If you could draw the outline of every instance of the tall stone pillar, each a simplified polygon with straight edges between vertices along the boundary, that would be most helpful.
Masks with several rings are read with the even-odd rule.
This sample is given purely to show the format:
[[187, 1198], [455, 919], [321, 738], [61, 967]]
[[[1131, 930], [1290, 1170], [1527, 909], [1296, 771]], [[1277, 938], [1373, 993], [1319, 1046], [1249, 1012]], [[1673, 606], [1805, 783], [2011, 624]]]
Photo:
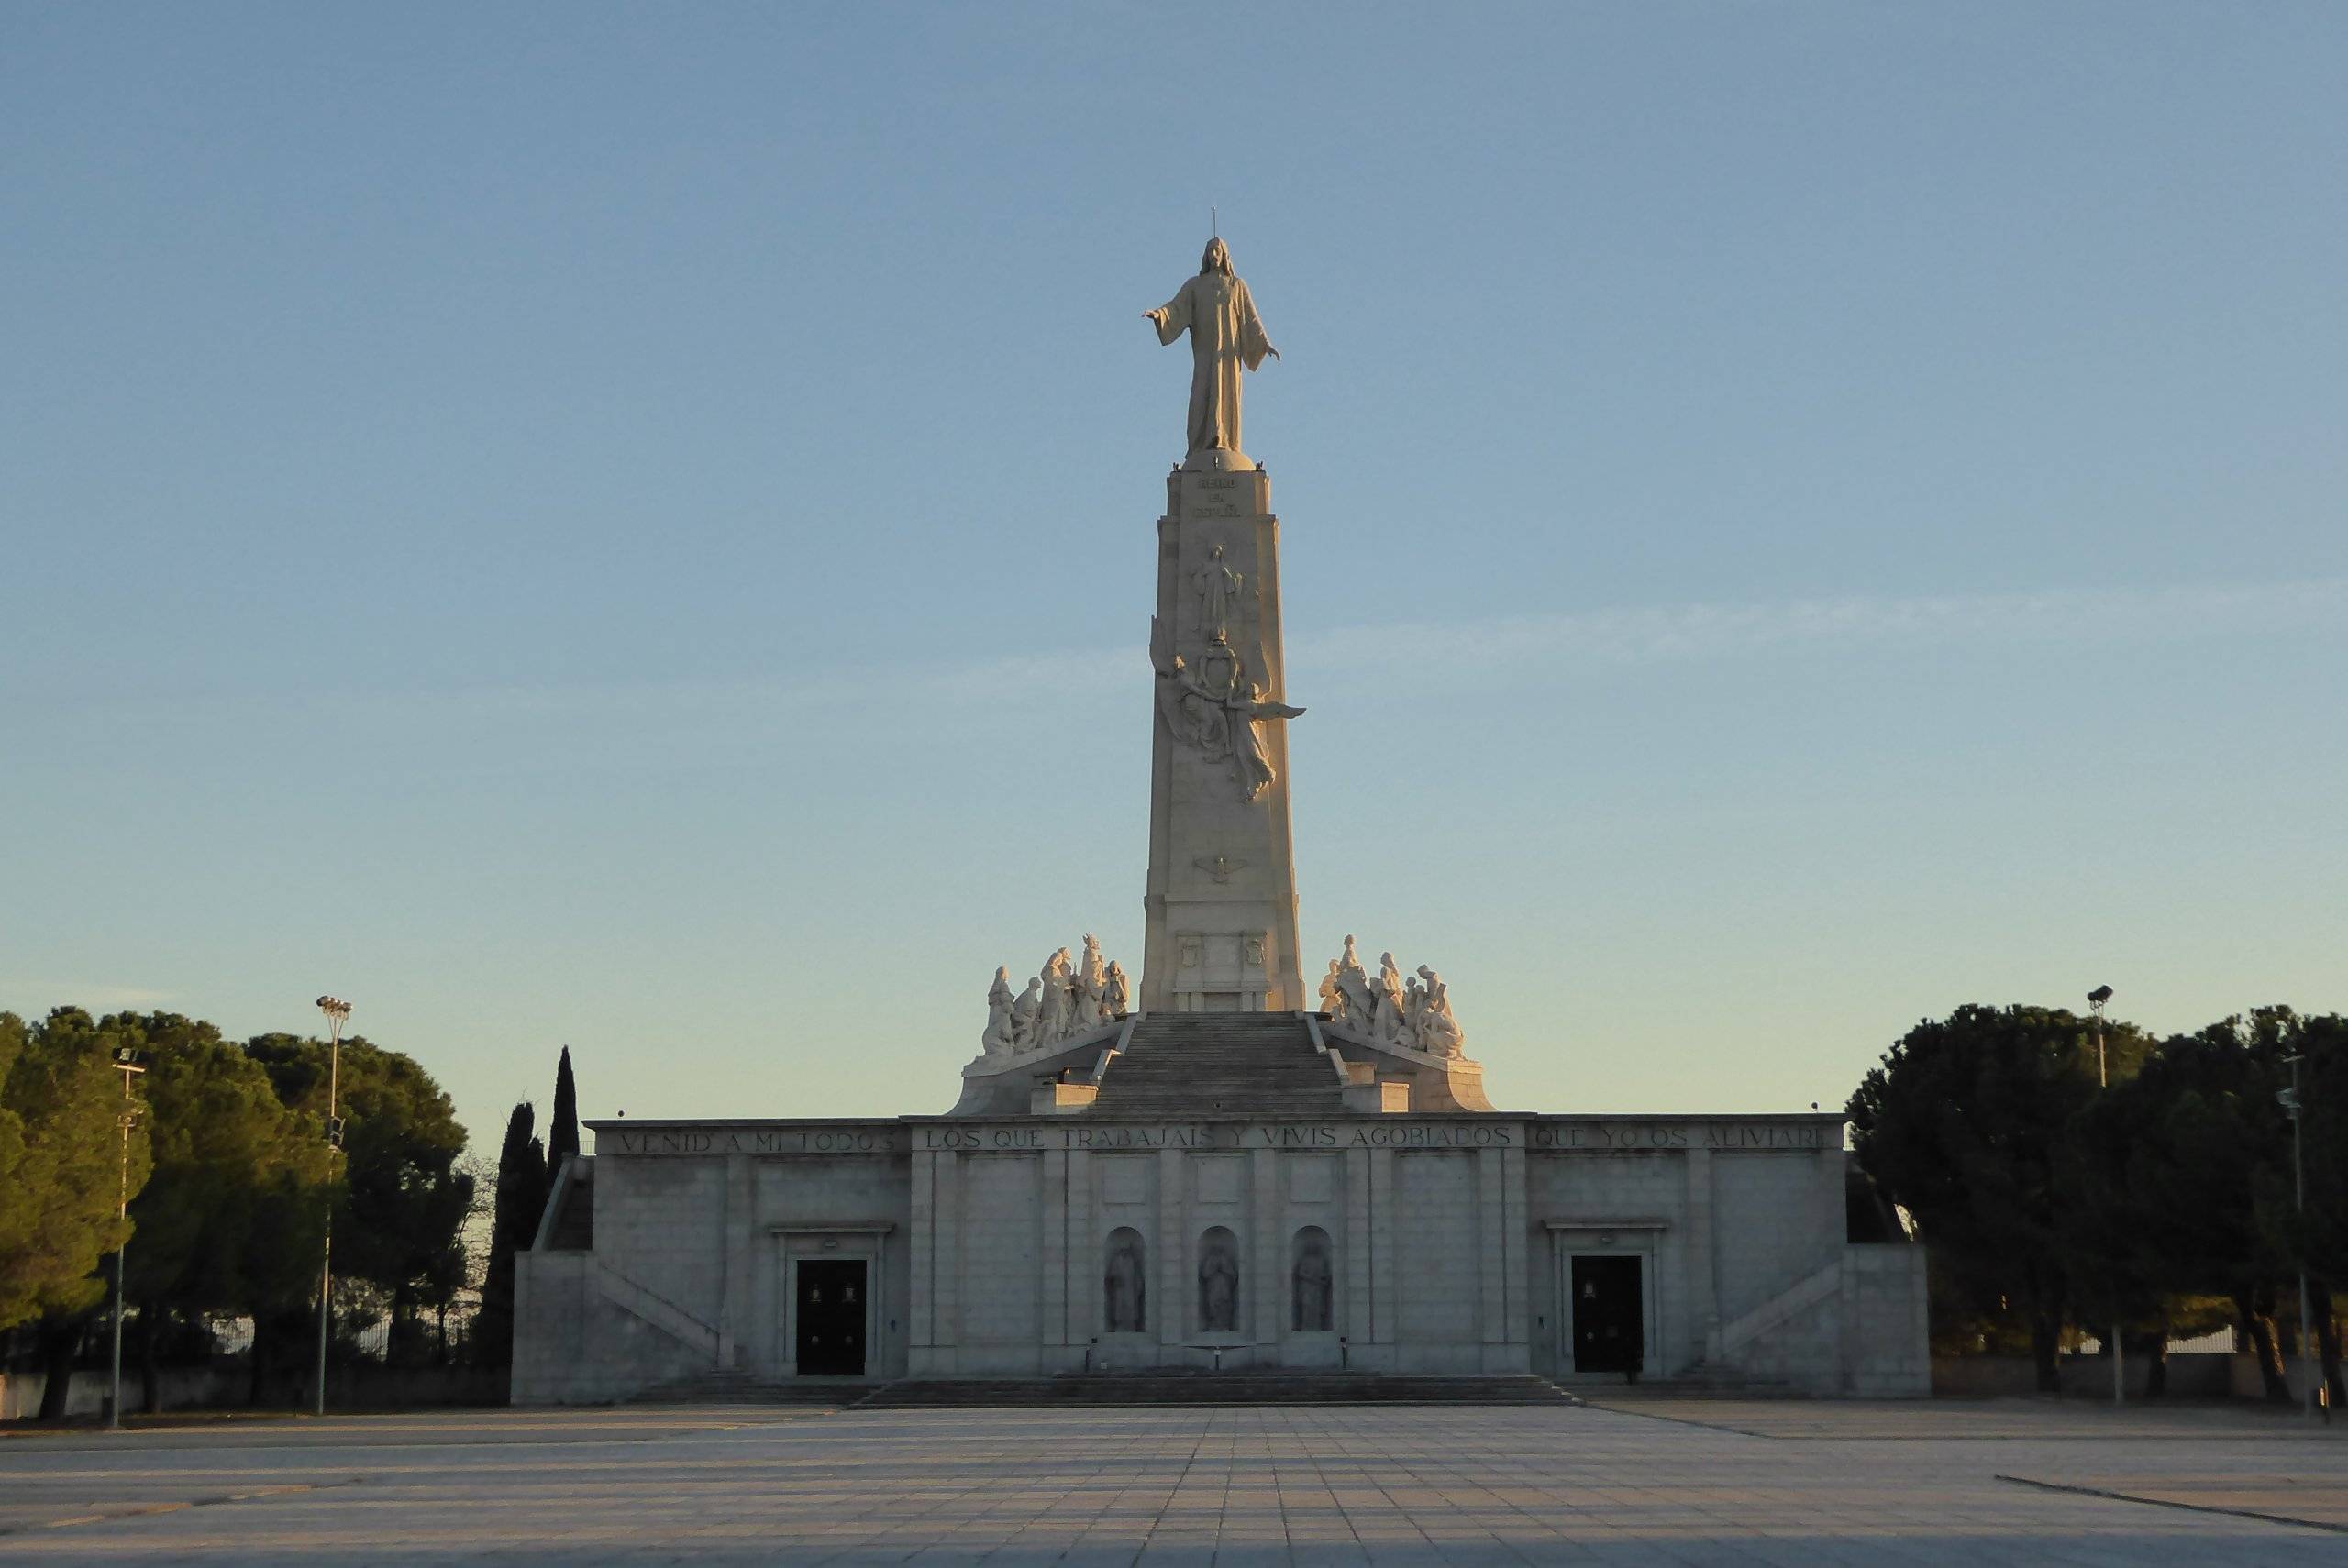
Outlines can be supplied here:
[[1150, 845], [1141, 1004], [1146, 1010], [1293, 1011], [1309, 1005], [1300, 969], [1290, 808], [1278, 523], [1270, 509], [1268, 476], [1237, 452], [1207, 449], [1169, 475], [1167, 513], [1159, 520], [1157, 600], [1150, 650], [1155, 666]]

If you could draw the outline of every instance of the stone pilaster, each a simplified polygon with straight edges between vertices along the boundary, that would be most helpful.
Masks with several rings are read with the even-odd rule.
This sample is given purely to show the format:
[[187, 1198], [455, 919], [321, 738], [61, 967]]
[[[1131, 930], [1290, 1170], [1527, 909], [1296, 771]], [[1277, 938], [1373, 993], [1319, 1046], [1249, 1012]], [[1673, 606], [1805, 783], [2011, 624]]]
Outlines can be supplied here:
[[[1158, 1260], [1156, 1279], [1151, 1282], [1149, 1309], [1161, 1346], [1177, 1347], [1189, 1336], [1187, 1325], [1195, 1281], [1184, 1263], [1189, 1254], [1187, 1197], [1182, 1151], [1168, 1147], [1157, 1152]], [[1179, 1364], [1179, 1355], [1169, 1351], [1167, 1359]]]

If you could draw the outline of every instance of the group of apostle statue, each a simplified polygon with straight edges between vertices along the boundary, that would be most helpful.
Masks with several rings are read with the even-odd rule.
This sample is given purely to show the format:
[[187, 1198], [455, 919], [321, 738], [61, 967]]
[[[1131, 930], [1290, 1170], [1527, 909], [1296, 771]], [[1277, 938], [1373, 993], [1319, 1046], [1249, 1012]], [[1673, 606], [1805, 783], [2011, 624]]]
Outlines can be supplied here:
[[1082, 938], [1083, 956], [1077, 960], [1066, 945], [1057, 950], [1020, 994], [1013, 995], [1006, 966], [999, 966], [989, 993], [989, 1018], [982, 1038], [982, 1052], [990, 1055], [1015, 1055], [1046, 1047], [1084, 1035], [1125, 1014], [1130, 1007], [1130, 982], [1119, 962], [1103, 963], [1098, 938], [1089, 933]]
[[1373, 980], [1360, 962], [1353, 935], [1346, 936], [1342, 956], [1331, 961], [1319, 992], [1323, 1009], [1335, 1025], [1380, 1044], [1397, 1045], [1454, 1058], [1464, 1055], [1464, 1034], [1453, 1012], [1446, 986], [1437, 972], [1423, 965], [1406, 980], [1390, 951], [1381, 955], [1381, 970]]

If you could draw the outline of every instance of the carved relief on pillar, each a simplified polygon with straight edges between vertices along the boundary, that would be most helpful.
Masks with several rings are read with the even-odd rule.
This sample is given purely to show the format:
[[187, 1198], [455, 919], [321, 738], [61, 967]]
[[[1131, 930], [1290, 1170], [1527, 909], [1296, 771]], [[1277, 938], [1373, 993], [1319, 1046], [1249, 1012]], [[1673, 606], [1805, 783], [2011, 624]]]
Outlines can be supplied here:
[[1268, 700], [1263, 688], [1249, 679], [1244, 659], [1218, 628], [1194, 666], [1173, 649], [1162, 623], [1153, 620], [1152, 658], [1157, 676], [1157, 711], [1171, 735], [1212, 763], [1231, 761], [1233, 778], [1245, 800], [1257, 801], [1278, 777], [1270, 759], [1266, 724], [1302, 715], [1304, 708]]
[[1209, 547], [1206, 563], [1194, 574], [1200, 603], [1200, 640], [1206, 645], [1227, 640], [1231, 616], [1246, 584], [1246, 578], [1225, 559], [1225, 547], [1219, 541]]
[[1174, 933], [1175, 969], [1168, 987], [1171, 1004], [1177, 1010], [1262, 1010], [1272, 986], [1268, 966], [1272, 951], [1268, 934], [1259, 931], [1186, 932]]

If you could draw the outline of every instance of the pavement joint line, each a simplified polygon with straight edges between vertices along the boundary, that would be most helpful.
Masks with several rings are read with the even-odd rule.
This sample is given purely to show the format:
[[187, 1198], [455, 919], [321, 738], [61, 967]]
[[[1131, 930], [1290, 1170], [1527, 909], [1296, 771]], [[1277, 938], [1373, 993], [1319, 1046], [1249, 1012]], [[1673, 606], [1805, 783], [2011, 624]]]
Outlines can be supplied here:
[[279, 1485], [197, 1498], [133, 1505], [114, 1511], [74, 1516], [17, 1526], [0, 1526], [0, 1537], [30, 1533], [34, 1531], [140, 1518], [203, 1507], [333, 1489], [358, 1485], [365, 1478], [352, 1475], [338, 1481]]
[[1700, 1419], [1690, 1417], [1667, 1414], [1657, 1411], [1615, 1405], [1593, 1404], [1585, 1407], [1611, 1413], [1636, 1417], [1741, 1436], [1780, 1441], [1776, 1435]]
[[2232, 1507], [2130, 1494], [2103, 1488], [2050, 1482], [2001, 1473], [1993, 1477], [1999, 1481], [2053, 1493], [2084, 1496], [2122, 1502], [2199, 1513], [2236, 1517], [2339, 1534], [2348, 1534], [2348, 1525], [2310, 1519], [2248, 1508]]

